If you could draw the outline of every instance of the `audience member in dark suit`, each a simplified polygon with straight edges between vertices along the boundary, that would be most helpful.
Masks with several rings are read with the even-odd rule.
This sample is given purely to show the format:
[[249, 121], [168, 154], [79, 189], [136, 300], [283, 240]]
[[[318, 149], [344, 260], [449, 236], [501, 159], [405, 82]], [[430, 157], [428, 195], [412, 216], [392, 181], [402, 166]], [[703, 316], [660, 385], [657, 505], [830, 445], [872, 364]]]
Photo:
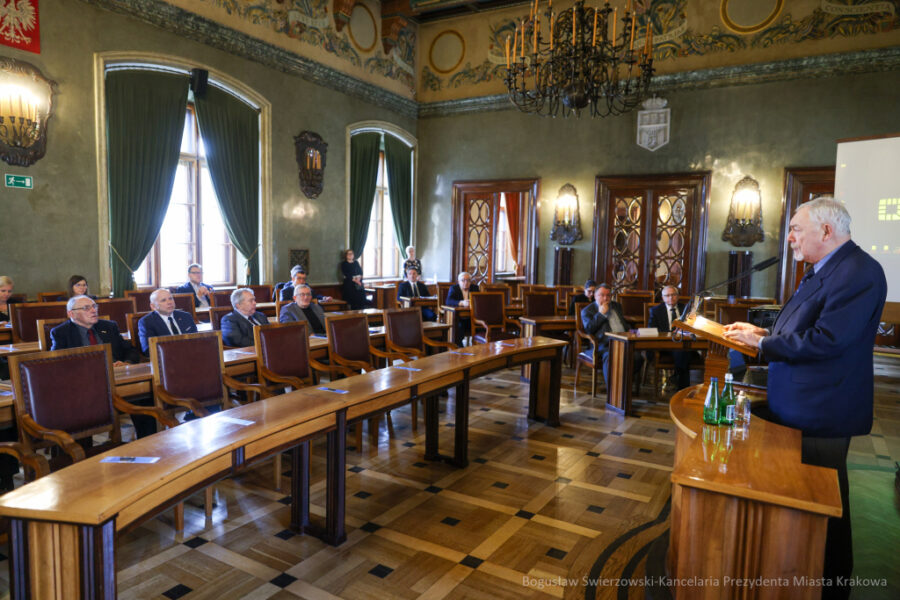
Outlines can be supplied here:
[[[478, 285], [471, 282], [471, 276], [468, 272], [464, 271], [459, 274], [457, 279], [458, 283], [450, 287], [446, 301], [446, 306], [452, 306], [469, 307], [469, 293], [480, 291]], [[471, 324], [469, 318], [457, 319], [457, 330], [454, 334], [454, 342], [458, 345], [460, 345], [464, 336], [469, 334], [471, 330]]]
[[256, 311], [256, 301], [254, 292], [246, 288], [238, 288], [231, 294], [231, 300], [234, 310], [221, 318], [221, 324], [223, 343], [228, 346], [237, 347], [254, 346], [253, 326], [267, 324], [269, 319], [261, 312]]
[[282, 323], [301, 321], [306, 321], [309, 325], [309, 334], [325, 334], [325, 314], [322, 308], [317, 304], [312, 302], [312, 292], [308, 285], [300, 284], [294, 288], [293, 302], [282, 307], [278, 320]]
[[726, 335], [758, 348], [761, 356], [769, 362], [768, 387], [768, 407], [777, 423], [801, 430], [802, 436], [801, 454], [804, 463], [837, 469], [843, 508], [842, 517], [828, 519], [823, 578], [834, 585], [823, 585], [823, 598], [845, 598], [849, 596], [853, 561], [848, 478], [846, 461], [851, 436], [868, 434], [872, 428], [874, 383], [873, 347], [887, 292], [886, 279], [881, 265], [850, 239], [850, 217], [843, 205], [831, 198], [819, 198], [800, 205], [791, 220], [788, 238], [794, 260], [811, 263], [799, 287], [783, 307], [770, 332], [748, 323], [735, 323], [726, 327]]
[[[426, 297], [430, 296], [427, 286], [421, 281], [419, 281], [419, 272], [414, 268], [407, 269], [407, 280], [401, 282], [398, 289], [398, 297]], [[435, 313], [430, 307], [422, 306], [422, 318], [426, 321], [435, 321], [436, 317]]]
[[[662, 291], [663, 303], [653, 307], [650, 311], [648, 327], [655, 327], [660, 333], [672, 331], [671, 323], [680, 317], [684, 310], [684, 304], [677, 301], [678, 296], [677, 289], [672, 286], [665, 286]], [[675, 366], [675, 377], [678, 390], [690, 386], [690, 377], [689, 364], [692, 355], [691, 351], [674, 350], [670, 352]]]
[[[622, 308], [620, 304], [611, 300], [612, 290], [608, 284], [602, 282], [596, 288], [593, 302], [582, 309], [581, 318], [585, 332], [591, 336], [601, 353], [603, 374], [607, 387], [609, 386], [609, 340], [606, 333], [620, 333], [628, 331], [631, 325], [623, 316]], [[634, 371], [638, 373], [643, 362], [642, 356], [636, 355], [634, 359]], [[639, 377], [635, 380], [638, 387], [640, 383]]]
[[[293, 299], [296, 285], [307, 285], [307, 275], [302, 266], [297, 265], [292, 268], [291, 273], [292, 280], [283, 284], [279, 297], [281, 301], [288, 301]], [[311, 296], [320, 302], [332, 300], [332, 296], [324, 296], [320, 294], [316, 294], [314, 290], [310, 287]]]
[[175, 308], [175, 301], [168, 289], [157, 289], [150, 296], [149, 301], [153, 311], [140, 319], [138, 323], [138, 332], [141, 349], [144, 355], [149, 354], [149, 339], [152, 337], [193, 333], [198, 331], [193, 319], [189, 313]]
[[175, 293], [193, 293], [195, 301], [195, 307], [210, 307], [210, 298], [209, 293], [213, 291], [213, 287], [202, 282], [203, 272], [201, 265], [195, 263], [190, 265], [188, 271], [189, 281], [175, 289]]
[[67, 313], [70, 320], [57, 326], [51, 330], [52, 350], [80, 347], [90, 345], [110, 343], [113, 357], [117, 364], [127, 363], [136, 363], [140, 361], [140, 354], [134, 346], [122, 338], [117, 325], [114, 321], [100, 320], [98, 316], [98, 305], [89, 296], [76, 296], [68, 300]]
[[595, 281], [589, 278], [585, 283], [583, 292], [574, 296], [568, 307], [568, 313], [571, 317], [575, 315], [575, 303], [588, 303], [593, 302], [595, 290], [597, 285]]
[[345, 260], [340, 263], [340, 270], [343, 276], [342, 291], [343, 300], [349, 303], [351, 310], [363, 309], [371, 305], [367, 299], [366, 295], [362, 282], [363, 272], [361, 267], [355, 259], [355, 255], [352, 249], [347, 249], [344, 254]]

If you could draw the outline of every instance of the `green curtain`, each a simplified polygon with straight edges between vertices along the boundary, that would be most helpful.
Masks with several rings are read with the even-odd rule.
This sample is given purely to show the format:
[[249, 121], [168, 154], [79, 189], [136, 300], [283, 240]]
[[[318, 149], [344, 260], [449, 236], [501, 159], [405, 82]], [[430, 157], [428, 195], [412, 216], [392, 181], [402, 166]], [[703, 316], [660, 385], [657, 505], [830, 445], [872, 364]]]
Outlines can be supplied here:
[[350, 212], [349, 216], [350, 246], [356, 257], [361, 257], [367, 236], [376, 185], [381, 138], [381, 134], [376, 132], [357, 133], [351, 137], [350, 179]]
[[138, 268], [152, 247], [164, 220], [171, 194], [180, 151], [189, 83], [188, 76], [144, 70], [108, 71], [106, 80], [108, 179], [112, 284], [114, 295], [119, 296], [134, 286], [133, 271]]
[[226, 228], [235, 247], [246, 259], [246, 284], [259, 284], [259, 112], [232, 95], [214, 86], [209, 86], [204, 96], [195, 98], [195, 105], [200, 131], [204, 144], [211, 177]]
[[387, 175], [391, 206], [395, 231], [400, 251], [403, 257], [407, 259], [406, 248], [410, 243], [411, 233], [412, 198], [411, 173], [412, 150], [407, 144], [392, 135], [386, 134], [384, 138], [385, 155]]

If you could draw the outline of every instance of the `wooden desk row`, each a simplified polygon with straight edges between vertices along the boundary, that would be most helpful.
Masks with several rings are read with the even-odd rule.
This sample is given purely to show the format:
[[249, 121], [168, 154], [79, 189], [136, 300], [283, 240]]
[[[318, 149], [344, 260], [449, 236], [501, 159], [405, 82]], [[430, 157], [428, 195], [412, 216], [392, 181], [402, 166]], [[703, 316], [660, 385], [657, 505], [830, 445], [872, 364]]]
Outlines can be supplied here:
[[[470, 378], [526, 363], [546, 363], [545, 376], [532, 378], [528, 416], [558, 426], [562, 342], [538, 337], [469, 347], [274, 397], [194, 420], [72, 465], [0, 497], [0, 515], [10, 519], [11, 589], [13, 598], [116, 598], [116, 534], [134, 527], [188, 495], [273, 454], [291, 449], [293, 459], [291, 529], [300, 532], [316, 532], [309, 522], [309, 477], [305, 460], [310, 438], [327, 435], [326, 515], [324, 531], [318, 532], [325, 541], [336, 545], [345, 541], [345, 445], [347, 425], [423, 397], [426, 401], [426, 459], [439, 459], [438, 392], [452, 387], [457, 391], [452, 464], [467, 466], [468, 392]], [[100, 462], [109, 456], [154, 457], [159, 460], [149, 464]]]

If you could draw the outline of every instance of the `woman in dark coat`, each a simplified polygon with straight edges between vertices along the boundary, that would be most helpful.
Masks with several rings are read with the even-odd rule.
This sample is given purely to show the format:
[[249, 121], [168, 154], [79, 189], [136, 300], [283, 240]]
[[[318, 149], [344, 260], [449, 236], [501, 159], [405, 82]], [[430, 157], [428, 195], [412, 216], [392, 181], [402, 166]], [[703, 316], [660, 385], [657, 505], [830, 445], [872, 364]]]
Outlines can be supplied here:
[[340, 269], [343, 276], [342, 291], [342, 295], [344, 300], [349, 303], [351, 309], [354, 310], [365, 308], [368, 304], [366, 298], [364, 289], [362, 285], [362, 280], [363, 272], [361, 267], [355, 259], [354, 253], [352, 249], [347, 249], [344, 254], [345, 260], [341, 262]]

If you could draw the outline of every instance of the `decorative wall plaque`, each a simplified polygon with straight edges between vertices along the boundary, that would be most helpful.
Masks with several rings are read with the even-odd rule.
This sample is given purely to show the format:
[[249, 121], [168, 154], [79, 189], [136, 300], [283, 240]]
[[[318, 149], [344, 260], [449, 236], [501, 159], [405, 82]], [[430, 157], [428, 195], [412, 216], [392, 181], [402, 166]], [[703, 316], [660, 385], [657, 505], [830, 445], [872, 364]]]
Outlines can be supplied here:
[[655, 151], [669, 142], [670, 124], [670, 109], [665, 107], [667, 103], [665, 99], [654, 97], [642, 102], [643, 110], [638, 111], [637, 118], [637, 145], [651, 151]]
[[294, 138], [295, 144], [296, 158], [299, 168], [299, 177], [301, 189], [308, 198], [313, 199], [317, 198], [323, 190], [324, 184], [324, 172], [327, 149], [328, 144], [324, 142], [321, 136], [311, 131], [303, 131]]
[[309, 257], [309, 249], [289, 249], [289, 259], [288, 263], [291, 268], [296, 265], [302, 266], [307, 274], [310, 272]]

